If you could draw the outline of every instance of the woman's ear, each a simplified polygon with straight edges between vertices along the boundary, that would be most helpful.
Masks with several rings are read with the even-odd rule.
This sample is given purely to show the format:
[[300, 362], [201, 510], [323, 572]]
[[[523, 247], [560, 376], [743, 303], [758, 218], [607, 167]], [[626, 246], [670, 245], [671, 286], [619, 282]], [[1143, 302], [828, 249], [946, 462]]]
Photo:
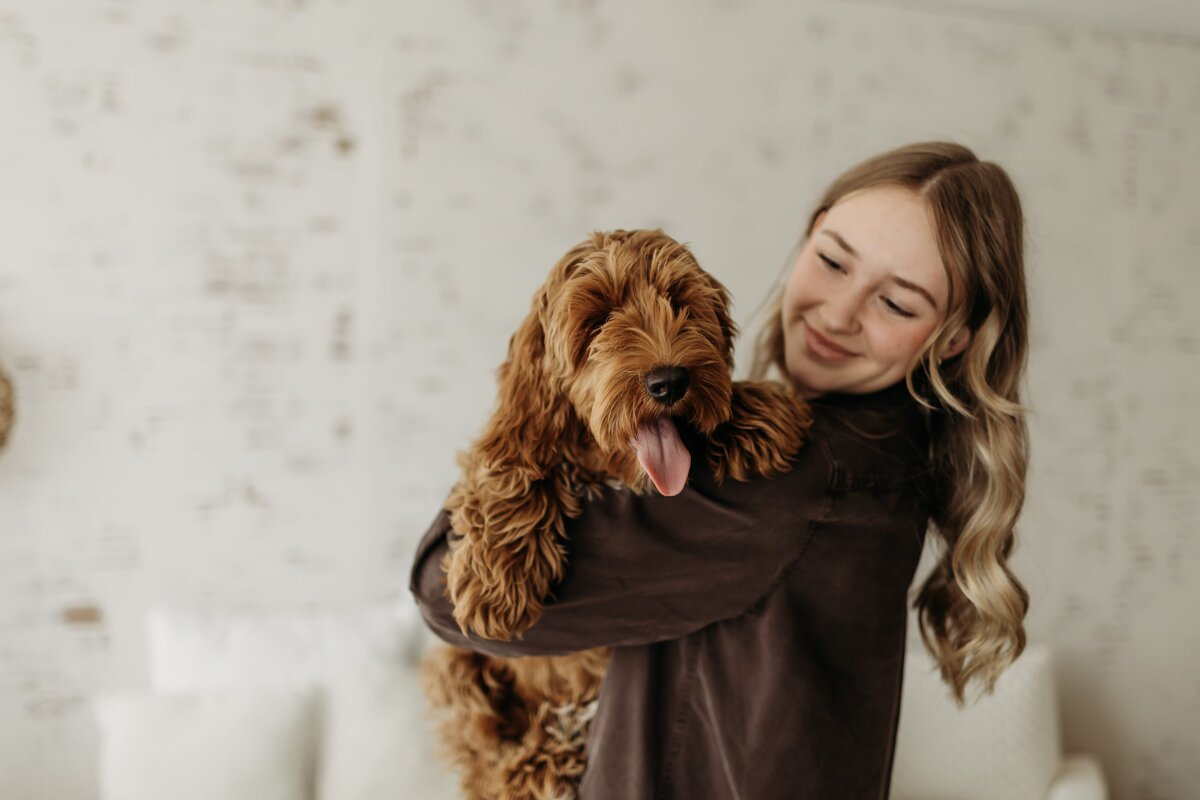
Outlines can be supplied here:
[[968, 327], [962, 326], [952, 339], [947, 349], [942, 355], [943, 359], [952, 357], [961, 353], [968, 345], [970, 341], [972, 332]]

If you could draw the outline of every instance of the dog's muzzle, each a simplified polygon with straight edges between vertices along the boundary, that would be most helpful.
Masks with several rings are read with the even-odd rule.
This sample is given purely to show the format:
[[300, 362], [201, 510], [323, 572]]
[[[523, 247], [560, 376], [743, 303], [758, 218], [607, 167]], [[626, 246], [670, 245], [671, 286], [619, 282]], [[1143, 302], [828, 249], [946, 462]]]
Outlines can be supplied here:
[[665, 406], [670, 406], [683, 397], [687, 390], [689, 383], [689, 374], [685, 368], [677, 366], [667, 366], [653, 368], [644, 375], [643, 382], [648, 393], [655, 401]]

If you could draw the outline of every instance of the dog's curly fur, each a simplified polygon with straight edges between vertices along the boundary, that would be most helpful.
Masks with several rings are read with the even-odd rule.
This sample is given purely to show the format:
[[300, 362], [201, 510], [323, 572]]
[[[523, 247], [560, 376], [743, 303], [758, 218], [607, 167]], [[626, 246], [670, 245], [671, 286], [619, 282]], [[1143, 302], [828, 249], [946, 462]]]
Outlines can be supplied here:
[[[499, 370], [499, 403], [481, 438], [459, 459], [463, 475], [447, 502], [455, 534], [444, 563], [456, 621], [462, 630], [505, 641], [533, 626], [565, 569], [564, 521], [581, 513], [581, 500], [616, 481], [642, 493], [652, 486], [630, 444], [641, 426], [665, 415], [705, 438], [704, 456], [718, 480], [786, 472], [811, 422], [806, 404], [781, 384], [732, 381], [733, 325], [726, 288], [700, 267], [688, 249], [657, 229], [597, 231], [562, 256], [533, 300], [531, 311], [511, 340], [507, 359]], [[441, 645], [429, 651], [423, 664], [425, 692], [441, 715], [442, 752], [459, 770], [465, 795], [469, 800], [571, 799], [585, 767], [586, 734], [610, 652], [606, 648], [557, 657], [498, 658]], [[685, 394], [666, 405], [648, 392], [646, 374], [664, 367], [682, 367], [689, 377]]]

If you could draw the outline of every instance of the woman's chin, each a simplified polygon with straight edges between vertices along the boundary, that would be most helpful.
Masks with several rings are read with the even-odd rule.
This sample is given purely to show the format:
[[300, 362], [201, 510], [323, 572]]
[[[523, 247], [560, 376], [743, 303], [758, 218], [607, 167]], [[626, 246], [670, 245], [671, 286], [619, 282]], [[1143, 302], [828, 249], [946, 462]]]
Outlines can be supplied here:
[[789, 377], [801, 395], [805, 397], [821, 395], [832, 391], [836, 391], [846, 383], [845, 379], [839, 380], [842, 376], [830, 375], [828, 371], [800, 359], [793, 360], [789, 359], [788, 364]]
[[802, 397], [808, 398], [835, 392], [868, 393], [887, 387], [904, 378], [903, 372], [867, 374], [861, 369], [853, 370], [841, 369], [811, 362], [801, 355], [787, 360], [789, 377]]

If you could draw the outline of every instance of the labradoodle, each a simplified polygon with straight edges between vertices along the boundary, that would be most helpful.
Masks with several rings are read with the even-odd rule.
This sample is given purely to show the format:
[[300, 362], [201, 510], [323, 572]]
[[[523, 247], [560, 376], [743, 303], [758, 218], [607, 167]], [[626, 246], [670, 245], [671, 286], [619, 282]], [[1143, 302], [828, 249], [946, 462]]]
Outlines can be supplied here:
[[[807, 405], [782, 384], [735, 382], [731, 376], [734, 328], [726, 288], [701, 268], [687, 248], [657, 229], [595, 232], [562, 256], [533, 300], [531, 311], [510, 341], [507, 359], [499, 369], [499, 403], [483, 434], [459, 460], [463, 475], [446, 502], [455, 534], [443, 565], [458, 626], [485, 638], [507, 640], [534, 625], [563, 572], [568, 550], [563, 521], [581, 514], [581, 502], [607, 484], [621, 483], [638, 492], [680, 493], [688, 478], [691, 457], [677, 425], [704, 437], [706, 459], [718, 480], [786, 472], [811, 423]], [[441, 644], [429, 651], [423, 664], [425, 691], [441, 716], [442, 753], [457, 767], [468, 800], [547, 800], [573, 797], [585, 765], [583, 746], [610, 651], [604, 648], [557, 657], [498, 658]]]

